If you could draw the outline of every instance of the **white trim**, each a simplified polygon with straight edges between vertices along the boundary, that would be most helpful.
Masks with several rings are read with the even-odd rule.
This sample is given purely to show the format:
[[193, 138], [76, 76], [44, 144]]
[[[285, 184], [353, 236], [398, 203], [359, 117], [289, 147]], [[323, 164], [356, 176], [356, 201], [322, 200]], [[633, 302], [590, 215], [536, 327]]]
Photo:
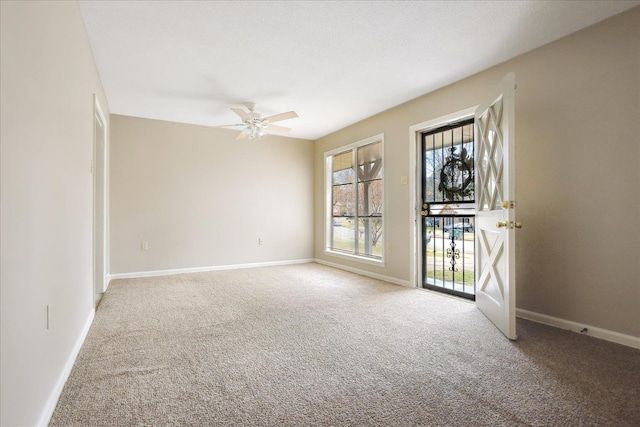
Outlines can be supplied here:
[[[331, 150], [324, 153], [325, 158], [342, 152], [352, 150], [359, 147], [367, 145], [372, 144], [379, 141], [384, 141], [384, 132], [376, 135], [339, 147]], [[384, 151], [383, 153], [383, 162], [384, 160]]]
[[313, 259], [299, 259], [297, 260], [293, 260], [240, 264], [213, 266], [161, 270], [137, 272], [123, 273], [118, 273], [109, 275], [108, 280], [119, 279], [137, 278], [162, 276], [189, 273], [205, 272], [214, 271], [250, 268], [273, 266], [301, 264], [313, 262]]
[[419, 156], [418, 144], [419, 142], [418, 133], [457, 122], [472, 117], [478, 106], [474, 106], [466, 109], [413, 125], [409, 127], [410, 179], [409, 185], [410, 203], [410, 283], [412, 287], [420, 287], [418, 280], [421, 275], [422, 263], [417, 261], [421, 259], [422, 253], [422, 245], [418, 242], [422, 237], [419, 231], [418, 223], [420, 207], [418, 203], [420, 196], [418, 193], [418, 184], [421, 178], [421, 160]]
[[[108, 233], [109, 213], [108, 205], [109, 199], [107, 191], [109, 179], [108, 165], [108, 125], [97, 95], [93, 93], [93, 108], [94, 106], [93, 123], [93, 190], [93, 258], [92, 262], [93, 268], [93, 294], [105, 293], [107, 286], [107, 281], [109, 257]], [[102, 125], [103, 133], [102, 166], [102, 214], [102, 230], [96, 230], [95, 218], [96, 214], [96, 200], [97, 162], [98, 158], [97, 145], [98, 134], [96, 132], [96, 124]], [[95, 275], [95, 241], [97, 232], [102, 232], [102, 284], [96, 290]]]
[[[522, 309], [516, 309], [517, 318], [518, 317], [539, 323], [579, 333], [634, 348], [640, 349], [640, 337], [628, 335], [580, 323], [559, 318], [538, 313]], [[582, 332], [585, 328], [586, 332]]]
[[110, 252], [111, 247], [110, 240], [110, 168], [111, 164], [110, 159], [110, 117], [107, 115], [105, 122], [105, 195], [106, 199], [105, 204], [106, 213], [105, 214], [105, 258], [104, 273], [105, 271], [104, 291], [108, 290], [108, 277], [111, 269], [110, 262], [111, 259]]
[[321, 264], [335, 268], [344, 270], [372, 278], [403, 286], [408, 287], [412, 287], [411, 282], [387, 276], [374, 273], [368, 271], [350, 267], [315, 258], [317, 259], [312, 260], [317, 263]]
[[38, 420], [37, 426], [47, 426], [49, 423], [57, 404], [66, 382], [71, 372], [77, 357], [89, 331], [95, 316], [95, 310], [92, 309], [73, 347], [65, 365], [53, 389], [50, 394]]
[[324, 253], [329, 256], [333, 256], [339, 258], [352, 261], [356, 261], [381, 267], [385, 267], [385, 263], [382, 259], [378, 259], [371, 257], [371, 258], [353, 254], [337, 252], [329, 249], [325, 249]]

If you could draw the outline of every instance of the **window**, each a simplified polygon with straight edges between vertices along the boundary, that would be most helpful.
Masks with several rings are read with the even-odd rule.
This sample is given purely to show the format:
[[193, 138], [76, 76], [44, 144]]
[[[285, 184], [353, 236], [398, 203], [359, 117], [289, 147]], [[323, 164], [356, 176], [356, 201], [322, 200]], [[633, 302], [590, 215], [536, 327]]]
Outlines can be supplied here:
[[374, 137], [325, 153], [326, 203], [326, 251], [331, 254], [348, 256], [382, 263], [384, 250], [383, 203], [383, 135]]

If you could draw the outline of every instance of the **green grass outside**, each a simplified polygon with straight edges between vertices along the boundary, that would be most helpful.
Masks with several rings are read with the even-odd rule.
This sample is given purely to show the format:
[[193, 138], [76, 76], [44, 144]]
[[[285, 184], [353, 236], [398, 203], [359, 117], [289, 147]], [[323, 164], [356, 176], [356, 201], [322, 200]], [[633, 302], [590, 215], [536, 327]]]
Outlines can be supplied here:
[[442, 280], [452, 282], [459, 284], [463, 284], [466, 286], [473, 286], [474, 282], [474, 273], [471, 271], [464, 271], [464, 279], [463, 276], [463, 269], [456, 272], [453, 272], [449, 270], [432, 270], [427, 272], [427, 277], [437, 280]]
[[[346, 239], [334, 238], [333, 249], [349, 251], [349, 252], [353, 251], [353, 241]], [[372, 251], [374, 256], [382, 256], [382, 246], [381, 241], [377, 241], [379, 243], [372, 247]], [[361, 240], [359, 240], [358, 249], [358, 254], [364, 254], [364, 242]]]
[[[333, 245], [333, 249], [346, 251], [351, 252], [353, 251], [353, 241], [349, 239], [334, 237]], [[382, 240], [378, 240], [377, 244], [372, 247], [372, 255], [380, 257], [382, 256], [383, 244]], [[345, 219], [341, 219], [341, 226], [347, 229], [354, 230], [354, 225], [352, 220]], [[358, 254], [364, 254], [364, 239], [360, 237], [358, 244]], [[363, 231], [362, 226], [359, 231]]]

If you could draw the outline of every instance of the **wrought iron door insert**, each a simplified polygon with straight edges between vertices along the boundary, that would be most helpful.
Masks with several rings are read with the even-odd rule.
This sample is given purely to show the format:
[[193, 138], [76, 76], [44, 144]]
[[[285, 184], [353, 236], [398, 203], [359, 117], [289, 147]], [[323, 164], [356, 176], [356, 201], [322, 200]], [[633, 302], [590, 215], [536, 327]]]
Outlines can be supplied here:
[[422, 133], [421, 142], [422, 164], [422, 254], [422, 286], [471, 299], [475, 299], [475, 201], [474, 178], [474, 120], [470, 119]]

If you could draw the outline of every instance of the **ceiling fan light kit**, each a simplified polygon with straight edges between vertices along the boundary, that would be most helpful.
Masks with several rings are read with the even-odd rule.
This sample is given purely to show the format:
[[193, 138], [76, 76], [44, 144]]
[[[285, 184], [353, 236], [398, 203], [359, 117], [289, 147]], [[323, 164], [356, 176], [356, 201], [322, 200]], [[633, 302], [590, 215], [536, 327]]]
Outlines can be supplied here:
[[247, 138], [250, 140], [259, 140], [266, 135], [266, 131], [281, 133], [288, 133], [292, 129], [286, 127], [272, 124], [275, 122], [299, 117], [294, 111], [285, 112], [263, 118], [261, 114], [255, 112], [256, 103], [244, 103], [246, 110], [242, 108], [232, 108], [230, 109], [242, 119], [242, 123], [237, 124], [225, 125], [218, 127], [232, 127], [241, 126], [242, 130], [236, 138], [237, 140]]

